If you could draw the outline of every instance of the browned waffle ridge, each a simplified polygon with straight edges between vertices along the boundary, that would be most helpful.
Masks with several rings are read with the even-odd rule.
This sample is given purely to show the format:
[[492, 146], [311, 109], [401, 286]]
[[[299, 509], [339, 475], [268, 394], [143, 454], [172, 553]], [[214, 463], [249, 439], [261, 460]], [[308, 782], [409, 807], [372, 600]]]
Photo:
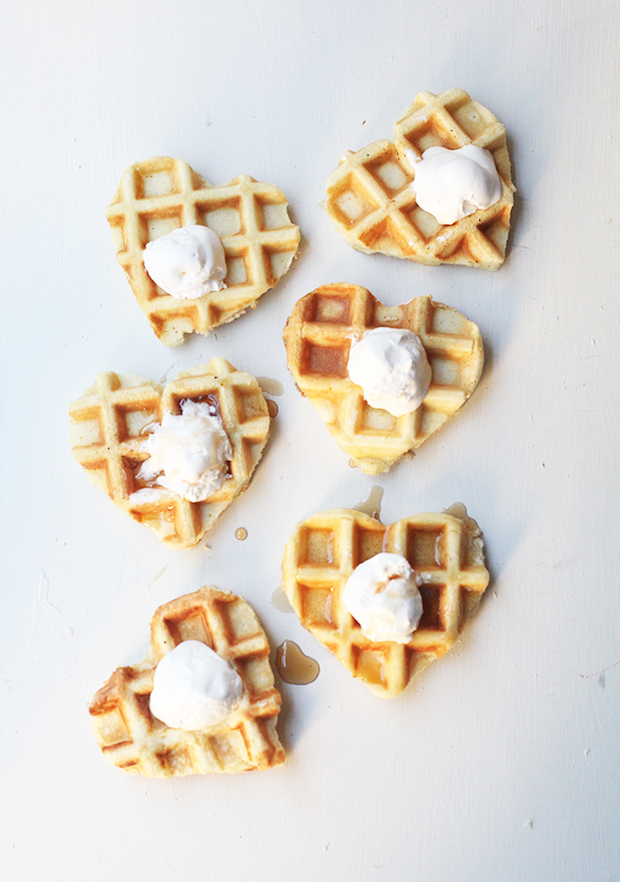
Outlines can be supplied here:
[[[233, 594], [209, 586], [160, 606], [152, 618], [150, 649], [144, 661], [133, 666], [117, 668], [108, 681], [94, 696], [89, 707], [96, 739], [105, 757], [115, 765], [127, 772], [152, 777], [166, 777], [215, 772], [236, 772], [271, 768], [284, 763], [284, 752], [275, 729], [282, 699], [275, 686], [269, 659], [270, 648], [265, 634], [253, 610], [245, 600]], [[153, 685], [154, 670], [161, 658], [181, 642], [188, 639], [202, 641], [230, 663], [242, 679], [244, 688], [240, 703], [229, 718], [222, 723], [195, 731], [170, 728], [150, 714], [149, 700]]]
[[[471, 99], [467, 92], [456, 88], [437, 95], [427, 91], [419, 93], [410, 108], [395, 124], [393, 142], [386, 140], [377, 141], [355, 152], [347, 151], [327, 181], [326, 210], [342, 236], [357, 250], [368, 253], [381, 253], [428, 265], [453, 264], [496, 270], [504, 261], [515, 189], [511, 176], [511, 166], [504, 127], [489, 110]], [[489, 150], [493, 156], [501, 182], [502, 194], [498, 202], [450, 225], [440, 225], [433, 216], [418, 207], [411, 186], [416, 171], [408, 156], [410, 150], [417, 158], [427, 149], [436, 146], [457, 149], [470, 144]]]
[[[207, 364], [182, 372], [163, 389], [159, 384], [140, 378], [108, 372], [99, 374], [94, 386], [69, 406], [72, 450], [74, 457], [84, 468], [92, 481], [106, 491], [114, 503], [131, 517], [151, 528], [165, 544], [177, 548], [187, 548], [197, 544], [222, 513], [248, 485], [266, 444], [270, 428], [270, 418], [266, 401], [256, 379], [248, 373], [238, 371], [223, 358], [213, 358]], [[230, 466], [230, 475], [219, 490], [203, 502], [190, 502], [172, 491], [162, 489], [155, 499], [132, 497], [133, 491], [140, 488], [135, 475], [148, 454], [140, 450], [144, 428], [151, 423], [160, 421], [164, 413], [180, 413], [180, 403], [186, 399], [207, 401], [216, 407], [231, 444], [233, 456]]]
[[[296, 253], [300, 239], [299, 228], [289, 220], [285, 195], [275, 186], [242, 174], [224, 185], [211, 185], [182, 160], [160, 155], [137, 163], [125, 170], [113, 200], [106, 210], [106, 217], [112, 229], [118, 260], [125, 272], [136, 298], [157, 336], [168, 345], [182, 343], [184, 335], [194, 331], [206, 335], [213, 329], [238, 317], [250, 307], [287, 272]], [[221, 238], [227, 262], [226, 288], [192, 300], [175, 299], [160, 289], [151, 279], [144, 268], [143, 252], [148, 242], [181, 227], [192, 224], [205, 224]]]
[[[284, 590], [302, 625], [327, 647], [352, 674], [365, 682], [373, 692], [382, 697], [393, 697], [402, 692], [417, 673], [452, 648], [460, 632], [476, 611], [489, 581], [480, 531], [472, 518], [429, 513], [407, 517], [386, 527], [378, 520], [357, 510], [334, 509], [316, 514], [297, 525], [286, 546], [282, 566]], [[422, 577], [423, 615], [411, 641], [405, 645], [392, 642], [374, 643], [364, 636], [358, 624], [342, 604], [342, 592], [349, 577], [357, 565], [381, 551], [402, 554]]]
[[[385, 307], [365, 288], [347, 282], [322, 286], [299, 300], [294, 307], [284, 331], [288, 365], [299, 389], [313, 404], [342, 449], [369, 475], [386, 471], [404, 454], [419, 447], [465, 403], [477, 385], [484, 362], [483, 344], [478, 327], [452, 308], [433, 301], [427, 296], [420, 296], [405, 304], [393, 307]], [[346, 369], [351, 343], [369, 329], [382, 326], [408, 329], [418, 335], [427, 353], [432, 372], [431, 386], [421, 406], [412, 414], [395, 417], [383, 410], [373, 408], [364, 400], [362, 389], [350, 380]]]

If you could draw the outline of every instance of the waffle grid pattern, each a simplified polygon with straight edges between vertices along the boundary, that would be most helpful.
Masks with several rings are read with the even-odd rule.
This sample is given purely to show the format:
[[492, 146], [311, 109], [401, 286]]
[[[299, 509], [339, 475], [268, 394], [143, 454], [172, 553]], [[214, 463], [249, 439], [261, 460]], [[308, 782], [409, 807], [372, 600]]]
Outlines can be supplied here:
[[[212, 186], [181, 160], [168, 157], [156, 157], [136, 164], [125, 171], [113, 201], [105, 213], [113, 232], [118, 261], [123, 268], [136, 297], [157, 336], [167, 345], [175, 345], [193, 330], [202, 334], [239, 316], [286, 273], [296, 253], [300, 239], [299, 228], [289, 221], [286, 198], [275, 185], [258, 182], [248, 175], [238, 176], [226, 185]], [[221, 238], [227, 261], [226, 289], [191, 300], [175, 299], [158, 288], [148, 275], [143, 264], [143, 250], [148, 242], [177, 228], [190, 224], [203, 224], [210, 227]]]
[[[173, 547], [184, 548], [195, 545], [234, 499], [247, 487], [267, 441], [270, 425], [267, 404], [255, 378], [248, 374], [237, 371], [224, 359], [214, 358], [206, 365], [183, 372], [162, 391], [159, 385], [146, 380], [105, 372], [99, 375], [93, 388], [69, 407], [74, 458], [86, 469], [91, 480], [106, 491], [114, 503], [133, 518], [151, 528], [163, 542]], [[140, 465], [149, 455], [140, 450], [144, 427], [160, 420], [165, 412], [178, 413], [183, 399], [208, 400], [219, 414], [233, 451], [229, 477], [218, 491], [203, 502], [189, 502], [171, 491], [156, 486], [148, 490], [139, 486], [136, 475]]]
[[[151, 624], [151, 646], [145, 661], [134, 666], [117, 669], [109, 680], [95, 695], [89, 707], [96, 739], [107, 759], [127, 772], [154, 777], [164, 777], [270, 768], [284, 763], [284, 752], [275, 729], [281, 702], [269, 661], [270, 648], [264, 632], [253, 610], [243, 599], [212, 587], [207, 587], [166, 604], [157, 610]], [[152, 716], [149, 709], [149, 699], [153, 684], [154, 669], [163, 656], [184, 639], [201, 640], [232, 664], [243, 680], [244, 690], [240, 704], [226, 722], [192, 732], [170, 728]]]
[[[289, 367], [301, 392], [309, 398], [342, 448], [370, 475], [385, 471], [406, 452], [417, 448], [464, 404], [479, 380], [484, 360], [483, 347], [479, 329], [453, 309], [423, 296], [397, 307], [385, 307], [364, 287], [340, 283], [320, 287], [303, 298], [295, 305], [284, 332]], [[414, 413], [397, 418], [384, 411], [373, 408], [364, 400], [362, 390], [350, 380], [346, 369], [351, 342], [367, 330], [378, 326], [406, 328], [419, 336], [426, 350], [432, 370], [431, 386], [422, 404]]]
[[[328, 648], [353, 675], [360, 678], [379, 696], [392, 697], [403, 691], [413, 677], [432, 661], [444, 655], [454, 644], [461, 630], [477, 609], [489, 580], [489, 574], [484, 565], [484, 554], [479, 530], [449, 514], [423, 514], [403, 519], [387, 527], [374, 518], [355, 510], [337, 509], [320, 513], [298, 525], [287, 545], [282, 566], [284, 589], [303, 626]], [[343, 606], [340, 596], [349, 577], [359, 563], [382, 551], [402, 554], [422, 577], [424, 583], [421, 589], [424, 611], [418, 628], [408, 644], [374, 643], [364, 636], [358, 624]]]
[[[511, 168], [504, 127], [493, 114], [461, 90], [454, 89], [437, 96], [429, 92], [420, 93], [411, 107], [394, 127], [394, 142], [379, 140], [356, 152], [347, 151], [328, 180], [326, 209], [342, 236], [356, 249], [369, 253], [382, 253], [428, 265], [457, 264], [495, 270], [504, 262], [515, 188], [511, 178]], [[429, 214], [418, 207], [410, 185], [415, 177], [415, 161], [426, 149], [435, 146], [457, 149], [468, 144], [472, 144], [492, 152], [502, 185], [502, 195], [498, 202], [451, 225], [441, 225]]]

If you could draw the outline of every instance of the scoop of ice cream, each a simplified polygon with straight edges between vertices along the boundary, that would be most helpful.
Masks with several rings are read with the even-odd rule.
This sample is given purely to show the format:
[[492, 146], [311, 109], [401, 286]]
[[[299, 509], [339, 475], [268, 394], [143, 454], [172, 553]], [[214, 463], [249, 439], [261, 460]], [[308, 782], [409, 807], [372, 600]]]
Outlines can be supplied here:
[[192, 731], [214, 725], [226, 719], [238, 704], [243, 690], [243, 681], [229, 663], [204, 643], [194, 640], [187, 640], [180, 643], [162, 658], [155, 670], [153, 690], [150, 697], [150, 710], [153, 715], [170, 727]]
[[205, 294], [225, 288], [224, 279], [227, 273], [226, 260], [222, 244], [216, 233], [205, 225], [187, 225], [148, 242], [143, 254], [143, 260], [146, 271], [153, 281], [168, 294], [177, 299], [195, 299]]
[[450, 225], [482, 208], [488, 208], [501, 198], [501, 184], [492, 155], [489, 151], [470, 144], [458, 149], [451, 150], [440, 146], [430, 148], [423, 152], [421, 160], [409, 155], [415, 167], [415, 177], [411, 187], [415, 193], [418, 206], [435, 217], [439, 224]]
[[419, 586], [422, 580], [402, 555], [382, 552], [368, 559], [357, 566], [346, 583], [342, 596], [343, 605], [359, 624], [365, 636], [373, 642], [385, 642], [408, 643], [420, 620], [423, 610]]
[[425, 350], [418, 336], [405, 329], [378, 327], [365, 332], [361, 339], [352, 343], [348, 361], [348, 370], [351, 380], [362, 388], [365, 400], [373, 407], [383, 409], [398, 417], [416, 410], [427, 394], [431, 380], [431, 370]]
[[[154, 482], [192, 502], [204, 501], [222, 486], [228, 475], [228, 463], [232, 458], [232, 447], [219, 418], [212, 413], [208, 403], [187, 401], [182, 404], [180, 415], [166, 413], [160, 424], [155, 424], [149, 436], [141, 443], [141, 450], [150, 454], [137, 473], [137, 478], [148, 482]], [[146, 488], [137, 492], [143, 494], [149, 492]]]

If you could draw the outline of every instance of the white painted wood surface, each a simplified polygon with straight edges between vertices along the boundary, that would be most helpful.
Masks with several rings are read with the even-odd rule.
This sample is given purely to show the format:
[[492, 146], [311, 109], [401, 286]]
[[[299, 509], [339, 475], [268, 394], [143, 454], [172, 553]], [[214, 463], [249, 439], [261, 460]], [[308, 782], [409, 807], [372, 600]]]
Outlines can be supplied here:
[[[0, 245], [3, 284], [0, 683], [0, 850], [3, 880], [276, 879], [615, 882], [620, 879], [620, 558], [618, 533], [620, 194], [619, 3], [603, 0], [496, 2], [238, 2], [10, 2], [2, 7], [0, 35], [2, 150]], [[483, 530], [493, 579], [480, 614], [457, 650], [427, 670], [412, 689], [390, 703], [375, 698], [307, 635], [295, 618], [273, 608], [283, 546], [295, 522], [320, 509], [360, 503], [374, 483], [384, 488], [383, 520], [464, 502]], [[159, 782], [129, 777], [105, 763], [92, 737], [86, 702], [116, 666], [143, 658], [151, 614], [160, 603], [209, 583], [241, 593], [254, 605], [274, 645], [291, 638], [322, 665], [318, 680], [308, 687], [285, 686], [280, 730], [289, 755], [286, 767], [268, 773]], [[205, 548], [173, 553], [114, 507], [72, 461], [66, 408], [105, 368], [159, 379], [215, 355], [285, 386], [271, 444], [248, 493], [222, 518]], [[280, 334], [294, 301], [315, 287], [334, 280], [362, 284], [388, 304], [426, 293], [461, 310], [481, 326], [489, 358], [480, 387], [462, 412], [412, 460], [375, 481], [352, 469], [288, 374]], [[351, 251], [320, 207], [325, 181], [342, 152], [391, 135], [392, 124], [419, 91], [461, 87], [496, 113], [508, 129], [518, 194], [507, 263], [495, 275], [462, 268], [428, 268]], [[127, 164], [157, 153], [180, 156], [215, 184], [244, 172], [282, 187], [304, 238], [292, 271], [255, 311], [214, 334], [169, 351], [149, 329], [115, 260], [104, 211]], [[239, 525], [249, 530], [243, 544], [233, 537]]]

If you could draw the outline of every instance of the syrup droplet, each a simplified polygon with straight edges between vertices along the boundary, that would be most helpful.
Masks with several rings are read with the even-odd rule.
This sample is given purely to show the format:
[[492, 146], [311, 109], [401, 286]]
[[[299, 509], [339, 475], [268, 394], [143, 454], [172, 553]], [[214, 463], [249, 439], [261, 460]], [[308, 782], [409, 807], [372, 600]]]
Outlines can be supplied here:
[[265, 377], [256, 377], [258, 384], [263, 392], [270, 395], [279, 396], [284, 394], [284, 388], [281, 382], [276, 379]]
[[235, 531], [235, 535], [236, 539], [242, 541], [246, 539], [248, 535], [248, 533], [246, 529], [242, 527], [240, 527]]
[[353, 468], [357, 468], [357, 464], [355, 460], [354, 459], [350, 459], [348, 463], [349, 467]]
[[380, 516], [381, 504], [384, 492], [383, 488], [377, 485], [373, 485], [364, 500], [354, 506], [355, 510], [365, 513], [374, 518], [379, 520]]
[[283, 613], [292, 613], [294, 610], [289, 601], [281, 585], [271, 594], [271, 603], [274, 608]]
[[279, 409], [277, 403], [270, 399], [266, 399], [268, 411], [270, 416], [272, 419], [276, 417], [278, 413]]
[[306, 685], [316, 680], [320, 671], [319, 663], [304, 654], [297, 644], [290, 640], [286, 640], [276, 649], [276, 666], [283, 681], [295, 685]]

